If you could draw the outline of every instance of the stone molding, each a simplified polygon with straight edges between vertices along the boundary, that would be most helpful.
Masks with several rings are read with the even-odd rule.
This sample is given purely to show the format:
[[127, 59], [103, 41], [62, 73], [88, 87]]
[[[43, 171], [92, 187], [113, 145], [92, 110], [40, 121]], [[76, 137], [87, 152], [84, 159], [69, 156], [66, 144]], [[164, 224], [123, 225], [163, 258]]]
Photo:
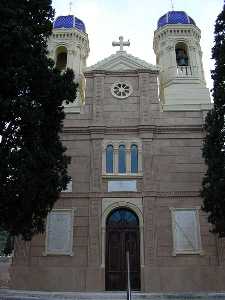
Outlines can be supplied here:
[[[172, 198], [181, 198], [185, 197], [196, 198], [200, 198], [200, 191], [174, 191], [170, 192], [170, 191], [166, 192], [160, 191], [145, 191], [141, 193], [138, 193], [140, 192], [134, 193], [132, 191], [132, 195], [130, 197], [134, 198], [137, 197], [143, 197]], [[103, 198], [105, 197], [110, 198], [114, 198], [115, 197], [113, 193], [104, 192], [106, 193], [99, 192], [101, 193], [93, 192], [88, 192], [86, 193], [61, 193], [60, 198], [63, 199], [86, 198], [88, 199], [93, 197], [96, 198]], [[130, 193], [131, 192], [116, 192], [116, 195], [123, 198], [127, 198]]]
[[[130, 132], [134, 133], [143, 133], [164, 134], [164, 133], [169, 134], [178, 133], [178, 132], [182, 133], [203, 132], [203, 124], [200, 125], [193, 125], [187, 126], [189, 125], [181, 126], [158, 126], [154, 125], [126, 126], [114, 127], [98, 126], [76, 127], [64, 127], [63, 132], [64, 136], [72, 134], [86, 135], [97, 134], [101, 134], [103, 139], [105, 134], [122, 133], [120, 132], [126, 133]], [[62, 139], [65, 140], [67, 139]]]

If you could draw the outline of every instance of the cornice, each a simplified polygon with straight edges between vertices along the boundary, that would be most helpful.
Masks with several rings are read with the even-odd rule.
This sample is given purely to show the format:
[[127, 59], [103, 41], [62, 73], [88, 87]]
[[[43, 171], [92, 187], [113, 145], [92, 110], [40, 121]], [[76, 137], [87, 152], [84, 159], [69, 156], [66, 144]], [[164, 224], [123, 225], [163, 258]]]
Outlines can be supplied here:
[[164, 134], [183, 133], [189, 133], [196, 132], [198, 133], [203, 131], [203, 126], [201, 125], [195, 125], [173, 126], [168, 126], [146, 125], [139, 125], [137, 126], [114, 126], [110, 127], [104, 126], [98, 126], [76, 127], [64, 127], [63, 132], [64, 135], [77, 134], [82, 135], [103, 134], [101, 135], [108, 134], [133, 133], [150, 133], [156, 135]]
[[144, 197], [157, 198], [194, 198], [201, 198], [200, 193], [200, 191], [164, 191], [148, 190], [150, 191], [134, 192], [101, 192], [103, 191], [97, 192], [92, 192], [78, 193], [74, 192], [68, 193], [61, 193], [59, 199], [70, 199], [79, 198], [77, 199], [84, 198], [88, 199], [91, 198], [116, 198], [114, 197], [126, 198], [132, 195], [132, 197], [136, 197], [140, 198], [141, 197], [146, 198]]
[[135, 70], [140, 72], [144, 70], [148, 70], [148, 72], [158, 73], [159, 71], [159, 67], [151, 64], [139, 58], [129, 54], [125, 51], [117, 51], [116, 53], [96, 63], [96, 64], [86, 68], [84, 73], [87, 75], [90, 73], [103, 72], [101, 73], [110, 72], [119, 72], [130, 71]]

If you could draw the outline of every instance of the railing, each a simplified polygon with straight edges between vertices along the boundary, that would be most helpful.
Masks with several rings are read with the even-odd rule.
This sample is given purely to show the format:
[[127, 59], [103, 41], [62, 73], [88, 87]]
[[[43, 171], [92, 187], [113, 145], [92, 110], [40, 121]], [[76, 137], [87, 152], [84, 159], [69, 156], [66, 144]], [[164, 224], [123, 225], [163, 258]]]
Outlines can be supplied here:
[[177, 66], [177, 73], [178, 77], [185, 77], [192, 76], [193, 74], [192, 67], [190, 66]]
[[130, 273], [130, 264], [129, 251], [126, 252], [127, 264], [127, 300], [131, 300], [131, 288]]

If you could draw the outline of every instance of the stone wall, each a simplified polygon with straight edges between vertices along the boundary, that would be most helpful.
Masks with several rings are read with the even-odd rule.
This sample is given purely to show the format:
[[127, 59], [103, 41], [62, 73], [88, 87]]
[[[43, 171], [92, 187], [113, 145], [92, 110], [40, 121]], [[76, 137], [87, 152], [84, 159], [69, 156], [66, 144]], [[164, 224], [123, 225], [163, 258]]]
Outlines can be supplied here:
[[8, 288], [9, 286], [10, 276], [9, 271], [11, 263], [11, 258], [0, 257], [0, 288]]
[[[141, 256], [141, 290], [147, 292], [163, 292], [220, 291], [224, 288], [225, 268], [225, 260], [220, 258], [218, 245], [215, 238], [209, 231], [206, 215], [200, 211], [200, 227], [203, 249], [202, 253], [173, 255], [172, 221], [170, 208], [195, 208], [201, 206], [201, 199], [199, 195], [202, 177], [205, 171], [205, 167], [201, 155], [201, 148], [203, 135], [202, 126], [204, 118], [204, 112], [199, 111], [179, 112], [161, 112], [157, 95], [157, 75], [150, 72], [132, 72], [99, 74], [91, 73], [87, 75], [87, 82], [86, 103], [81, 114], [68, 114], [64, 126], [64, 132], [62, 139], [71, 158], [69, 172], [73, 180], [73, 191], [69, 193], [62, 193], [54, 208], [63, 209], [74, 208], [73, 241], [73, 255], [45, 255], [45, 235], [35, 236], [31, 243], [26, 244], [17, 243], [11, 271], [11, 287], [20, 289], [63, 291], [84, 291], [89, 292], [105, 290], [105, 269], [103, 255], [105, 249], [103, 215], [102, 207], [103, 199], [111, 199], [117, 208], [120, 205], [130, 207], [138, 198], [143, 206], [140, 210], [142, 214], [143, 226], [142, 230], [143, 238]], [[135, 177], [128, 175], [118, 177], [114, 174], [103, 176], [102, 169], [103, 141], [138, 139], [142, 146], [142, 173]], [[112, 82], [124, 78], [131, 82], [134, 88], [134, 92], [132, 96], [122, 100], [113, 98], [110, 92]], [[107, 181], [122, 178], [137, 180], [137, 191], [131, 192], [120, 191], [114, 192], [107, 192]], [[223, 242], [220, 248], [224, 248]]]

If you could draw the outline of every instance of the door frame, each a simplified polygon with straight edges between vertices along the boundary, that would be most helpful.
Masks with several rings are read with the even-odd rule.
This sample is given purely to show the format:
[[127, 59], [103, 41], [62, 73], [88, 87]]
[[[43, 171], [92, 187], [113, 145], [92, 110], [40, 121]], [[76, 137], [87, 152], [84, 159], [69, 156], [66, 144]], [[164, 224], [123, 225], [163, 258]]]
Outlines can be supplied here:
[[[119, 272], [121, 277], [118, 284], [121, 285], [119, 290], [127, 290], [127, 273], [126, 250], [128, 246], [127, 242], [128, 244], [129, 239], [127, 239], [128, 236], [136, 238], [131, 240], [136, 244], [135, 258], [136, 262], [135, 267], [132, 271], [132, 265], [131, 268], [131, 275], [132, 277], [132, 272], [137, 273], [139, 284], [135, 287], [135, 290], [140, 291], [141, 287], [141, 275], [140, 252], [140, 229], [138, 217], [134, 211], [126, 207], [120, 207], [115, 209], [108, 215], [106, 229], [106, 248], [105, 250], [107, 254], [106, 256], [105, 279], [105, 288], [107, 288], [107, 291], [114, 290], [110, 288], [111, 284], [110, 275], [111, 272], [115, 271]], [[124, 225], [119, 224], [115, 225], [109, 224], [108, 218], [115, 212], [120, 211], [120, 210], [127, 211], [133, 214], [138, 221], [136, 225], [131, 224], [127, 226], [123, 224]], [[120, 270], [114, 270], [110, 268], [110, 263], [111, 259], [108, 257], [112, 257], [109, 253], [110, 249], [113, 245], [111, 241], [111, 237], [116, 234], [119, 239], [117, 243], [119, 251], [118, 256], [119, 254], [121, 260], [118, 266]]]
[[106, 223], [108, 215], [110, 214], [112, 210], [114, 210], [118, 208], [125, 208], [129, 209], [134, 212], [137, 216], [139, 220], [140, 243], [140, 272], [141, 288], [142, 290], [143, 274], [143, 269], [145, 265], [144, 248], [144, 228], [143, 211], [143, 207], [142, 198], [103, 198], [102, 201], [102, 213], [101, 236], [101, 268], [104, 269], [104, 279], [105, 277], [105, 262], [106, 240]]

